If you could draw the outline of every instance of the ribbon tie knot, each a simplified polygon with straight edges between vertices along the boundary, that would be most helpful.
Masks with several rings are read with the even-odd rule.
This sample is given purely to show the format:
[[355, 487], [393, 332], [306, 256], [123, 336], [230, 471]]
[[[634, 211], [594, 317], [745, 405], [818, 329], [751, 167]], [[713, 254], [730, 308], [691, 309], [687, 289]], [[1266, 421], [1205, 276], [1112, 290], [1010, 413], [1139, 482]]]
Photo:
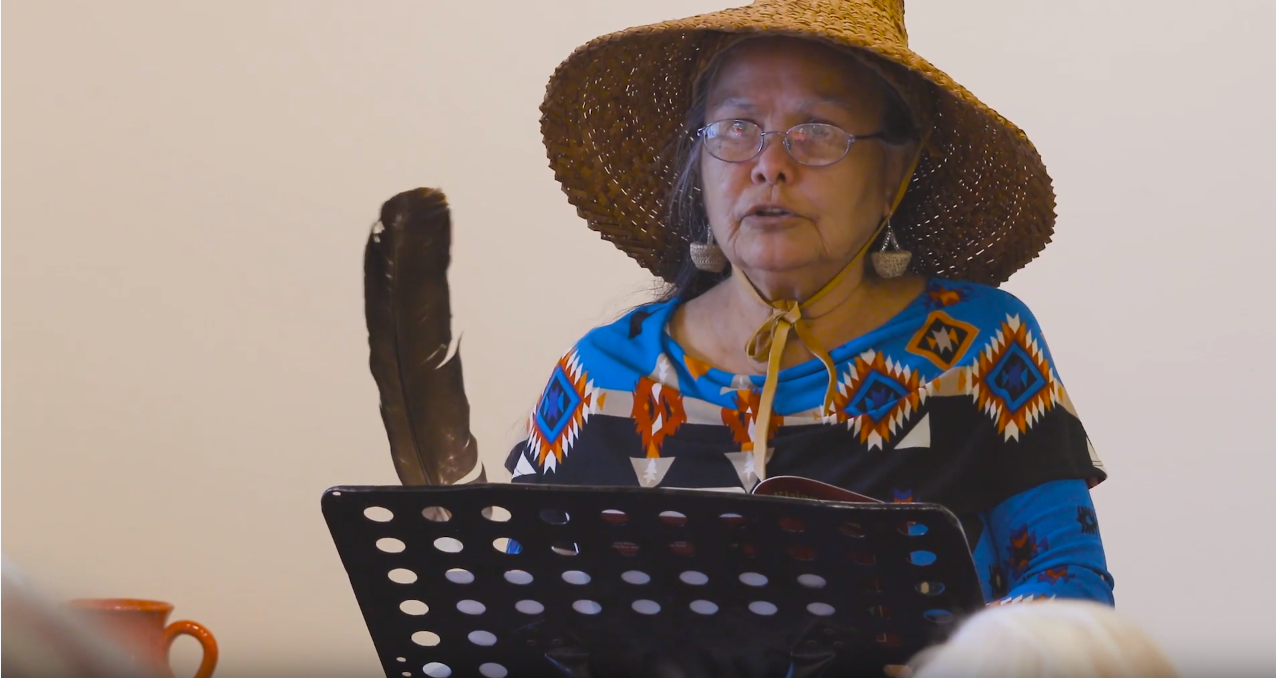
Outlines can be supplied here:
[[802, 321], [801, 306], [796, 300], [784, 300], [771, 303], [773, 310], [771, 315], [759, 328], [746, 345], [746, 352], [755, 361], [764, 363], [768, 362], [772, 346], [777, 336], [787, 336], [789, 328], [793, 327]]

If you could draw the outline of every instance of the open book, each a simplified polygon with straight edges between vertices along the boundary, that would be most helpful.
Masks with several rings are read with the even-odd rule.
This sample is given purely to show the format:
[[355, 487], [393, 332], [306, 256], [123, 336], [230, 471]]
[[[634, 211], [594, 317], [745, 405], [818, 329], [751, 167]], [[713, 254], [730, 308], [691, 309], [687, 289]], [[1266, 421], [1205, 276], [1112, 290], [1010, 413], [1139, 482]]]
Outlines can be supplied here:
[[884, 503], [880, 500], [825, 483], [807, 478], [795, 476], [775, 476], [762, 481], [754, 487], [750, 494], [788, 497], [847, 503]]

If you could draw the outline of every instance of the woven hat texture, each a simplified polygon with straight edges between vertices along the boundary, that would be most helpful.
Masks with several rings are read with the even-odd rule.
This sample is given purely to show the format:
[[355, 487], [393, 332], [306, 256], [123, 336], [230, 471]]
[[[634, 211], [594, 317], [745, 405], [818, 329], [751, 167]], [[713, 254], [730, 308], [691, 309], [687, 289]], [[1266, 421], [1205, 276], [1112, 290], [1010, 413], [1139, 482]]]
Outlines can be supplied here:
[[723, 48], [750, 34], [786, 35], [816, 40], [853, 51], [897, 89], [917, 120], [927, 140], [915, 174], [891, 222], [902, 247], [913, 253], [910, 269], [919, 273], [997, 285], [1034, 258], [1049, 242], [1056, 216], [1052, 182], [1036, 149], [1021, 130], [908, 47], [902, 0], [759, 0], [748, 6], [624, 30], [597, 38], [573, 52], [552, 75], [542, 107], [542, 132], [551, 167], [569, 200], [589, 226], [659, 277], [671, 280], [687, 250], [686, 236], [665, 228], [666, 202], [676, 176], [675, 157], [696, 76]]

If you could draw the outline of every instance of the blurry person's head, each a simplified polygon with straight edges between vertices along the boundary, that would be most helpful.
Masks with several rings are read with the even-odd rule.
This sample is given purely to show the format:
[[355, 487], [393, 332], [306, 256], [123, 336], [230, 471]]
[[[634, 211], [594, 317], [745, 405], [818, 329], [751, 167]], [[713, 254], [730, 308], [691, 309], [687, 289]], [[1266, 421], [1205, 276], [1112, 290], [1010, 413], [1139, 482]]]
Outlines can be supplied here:
[[160, 674], [143, 665], [96, 627], [72, 612], [68, 606], [48, 598], [29, 584], [24, 575], [7, 559], [0, 557], [0, 623], [9, 639], [0, 652], [0, 673], [10, 678], [60, 678], [67, 675], [82, 678], [158, 678]]
[[976, 614], [963, 624], [946, 643], [920, 653], [912, 662], [913, 678], [1178, 678], [1179, 673], [1160, 648], [1143, 630], [1109, 606], [1086, 601], [1061, 600], [992, 607]]

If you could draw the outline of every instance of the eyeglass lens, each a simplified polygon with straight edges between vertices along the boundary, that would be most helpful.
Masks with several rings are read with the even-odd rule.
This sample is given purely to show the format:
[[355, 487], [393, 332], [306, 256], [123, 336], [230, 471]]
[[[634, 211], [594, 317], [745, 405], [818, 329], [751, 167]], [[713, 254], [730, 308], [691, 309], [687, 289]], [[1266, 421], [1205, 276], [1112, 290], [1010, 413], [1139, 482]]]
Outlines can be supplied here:
[[[808, 123], [795, 126], [784, 134], [786, 148], [796, 161], [806, 165], [819, 166], [834, 164], [845, 156], [854, 139], [852, 135], [833, 125], [818, 123]], [[762, 151], [764, 135], [761, 127], [754, 123], [742, 120], [724, 120], [712, 123], [704, 128], [703, 134], [705, 149], [714, 157], [727, 162], [745, 162], [758, 155]]]

